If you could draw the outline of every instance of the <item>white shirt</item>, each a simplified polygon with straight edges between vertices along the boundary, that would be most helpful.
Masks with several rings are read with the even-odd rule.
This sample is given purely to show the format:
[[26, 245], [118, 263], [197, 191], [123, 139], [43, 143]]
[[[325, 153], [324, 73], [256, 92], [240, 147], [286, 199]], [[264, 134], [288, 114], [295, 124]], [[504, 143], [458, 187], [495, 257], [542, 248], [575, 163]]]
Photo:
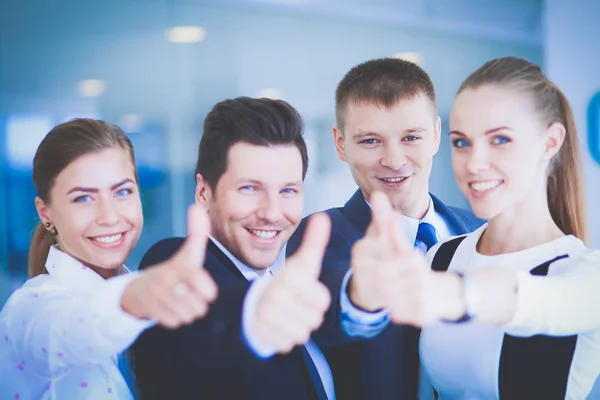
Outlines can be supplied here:
[[[504, 334], [519, 335], [508, 327], [473, 324], [452, 324], [440, 323], [422, 329], [420, 345], [421, 360], [427, 376], [440, 395], [440, 399], [499, 399], [498, 385], [500, 358]], [[580, 240], [572, 236], [567, 236], [522, 251], [494, 256], [483, 256], [476, 251], [476, 244], [487, 226], [487, 224], [467, 236], [459, 246], [447, 270], [465, 273], [477, 269], [493, 266], [503, 266], [527, 273], [535, 267], [558, 256], [567, 254], [571, 256], [550, 264], [548, 276], [555, 276], [577, 268], [577, 257], [588, 251]], [[579, 334], [567, 382], [567, 399], [583, 399], [589, 394], [596, 379], [600, 373], [600, 329], [595, 331], [577, 332]], [[439, 244], [426, 255], [432, 260], [439, 246]], [[564, 293], [555, 293], [554, 297], [564, 298]], [[538, 302], [544, 303], [546, 299], [538, 298]]]
[[[250, 324], [256, 311], [258, 300], [270, 278], [281, 268], [284, 267], [287, 244], [283, 246], [274, 264], [266, 269], [263, 275], [259, 275], [257, 271], [249, 267], [240, 261], [215, 239], [209, 235], [210, 238], [221, 251], [229, 258], [248, 281], [258, 280], [251, 287], [244, 300], [242, 322], [243, 335], [250, 349], [260, 358], [269, 358], [275, 354], [275, 350], [270, 347], [263, 344], [255, 337], [250, 332]], [[318, 372], [329, 400], [336, 400], [334, 385], [331, 371], [327, 362], [323, 354], [317, 345], [311, 339], [303, 346], [305, 346]]]
[[122, 266], [119, 276], [106, 280], [67, 254], [51, 246], [46, 263], [48, 273], [34, 277], [12, 294], [0, 314], [0, 399], [21, 400], [133, 399], [132, 395], [117, 365], [117, 356], [126, 349], [151, 322], [137, 319], [124, 312], [120, 306], [122, 292], [135, 275]]
[[[544, 278], [525, 273], [519, 273], [517, 307], [514, 317], [507, 327], [512, 331], [527, 335], [538, 333], [553, 335], [570, 335], [575, 333], [588, 331], [600, 328], [600, 251], [589, 250], [577, 257], [573, 257], [573, 262], [577, 262], [577, 268], [555, 277]], [[562, 296], [555, 296], [558, 292]], [[582, 303], [587, 306], [581, 308]]]

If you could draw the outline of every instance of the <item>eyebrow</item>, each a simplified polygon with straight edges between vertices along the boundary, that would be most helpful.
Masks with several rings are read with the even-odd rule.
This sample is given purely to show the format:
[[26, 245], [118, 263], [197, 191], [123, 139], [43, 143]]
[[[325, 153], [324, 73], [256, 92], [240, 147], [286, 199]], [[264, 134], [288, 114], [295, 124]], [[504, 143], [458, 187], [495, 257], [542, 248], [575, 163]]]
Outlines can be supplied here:
[[[352, 136], [352, 139], [357, 139], [362, 137], [371, 136], [382, 136], [378, 133], [373, 131], [359, 131]], [[426, 131], [426, 129], [422, 127], [417, 127], [413, 128], [408, 128], [402, 131], [402, 134], [418, 133]]]
[[[513, 129], [509, 127], [505, 126], [503, 126], [495, 128], [485, 131], [485, 135], [487, 135], [495, 133], [502, 130], [508, 130], [512, 131]], [[455, 134], [457, 135], [466, 136], [466, 134], [456, 130], [454, 130], [449, 132], [449, 135]]]
[[[238, 180], [237, 180], [236, 184], [252, 184], [260, 186], [261, 186], [265, 185], [261, 181], [253, 179], [242, 178]], [[301, 186], [303, 182], [301, 181], [292, 181], [288, 182], [283, 185], [284, 187], [291, 186]]]
[[[79, 187], [75, 187], [68, 191], [67, 195], [68, 195], [74, 192], [96, 193], [100, 191], [96, 188]], [[125, 179], [115, 184], [110, 187], [110, 190], [114, 190], [128, 183], [135, 183], [132, 179], [128, 178]]]

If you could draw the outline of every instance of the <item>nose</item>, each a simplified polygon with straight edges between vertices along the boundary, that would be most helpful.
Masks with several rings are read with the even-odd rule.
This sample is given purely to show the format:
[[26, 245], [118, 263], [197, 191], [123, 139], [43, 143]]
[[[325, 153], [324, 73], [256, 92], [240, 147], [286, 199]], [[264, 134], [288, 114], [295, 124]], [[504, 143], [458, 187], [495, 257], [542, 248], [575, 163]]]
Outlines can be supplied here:
[[114, 200], [112, 199], [105, 199], [103, 198], [99, 200], [97, 222], [102, 225], [114, 225], [118, 223], [120, 219], [120, 215]]
[[480, 172], [489, 168], [489, 156], [487, 148], [484, 146], [474, 144], [471, 149], [467, 156], [468, 157], [467, 164], [467, 168], [470, 173], [475, 174]]
[[280, 200], [279, 193], [265, 193], [262, 197], [259, 207], [257, 210], [257, 215], [260, 219], [270, 223], [274, 223], [280, 220], [283, 216]]
[[386, 144], [383, 150], [383, 154], [381, 160], [381, 165], [395, 171], [400, 169], [404, 165], [406, 164], [407, 160], [405, 155], [400, 144]]

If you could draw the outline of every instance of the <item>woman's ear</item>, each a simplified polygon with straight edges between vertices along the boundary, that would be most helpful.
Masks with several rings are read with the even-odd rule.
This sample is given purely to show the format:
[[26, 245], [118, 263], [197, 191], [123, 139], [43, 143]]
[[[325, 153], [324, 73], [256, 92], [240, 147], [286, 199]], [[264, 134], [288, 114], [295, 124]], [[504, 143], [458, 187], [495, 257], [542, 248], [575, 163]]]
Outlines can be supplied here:
[[554, 122], [549, 126], [548, 131], [548, 135], [544, 152], [544, 158], [548, 160], [552, 159], [560, 150], [565, 138], [566, 134], [567, 134], [566, 129], [563, 124], [558, 122]]

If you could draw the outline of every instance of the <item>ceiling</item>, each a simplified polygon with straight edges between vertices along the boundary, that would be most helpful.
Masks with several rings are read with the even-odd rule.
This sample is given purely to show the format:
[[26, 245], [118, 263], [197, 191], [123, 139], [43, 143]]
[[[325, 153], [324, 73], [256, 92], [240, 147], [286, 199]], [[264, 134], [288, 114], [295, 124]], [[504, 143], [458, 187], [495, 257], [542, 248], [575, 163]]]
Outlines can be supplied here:
[[410, 27], [445, 31], [450, 33], [474, 35], [489, 38], [520, 42], [526, 44], [541, 44], [543, 31], [542, 27], [544, 0], [151, 0], [166, 2], [179, 7], [188, 4], [205, 4], [235, 6], [254, 6], [295, 9], [299, 11], [400, 25]]

